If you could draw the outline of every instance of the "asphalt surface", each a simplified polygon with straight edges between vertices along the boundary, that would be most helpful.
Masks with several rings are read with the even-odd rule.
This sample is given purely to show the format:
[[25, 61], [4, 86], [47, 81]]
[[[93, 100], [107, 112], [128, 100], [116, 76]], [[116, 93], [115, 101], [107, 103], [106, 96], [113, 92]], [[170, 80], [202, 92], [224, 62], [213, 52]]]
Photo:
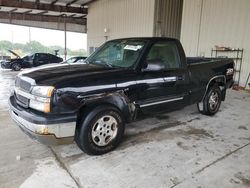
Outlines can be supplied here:
[[27, 137], [11, 120], [8, 113], [8, 96], [13, 85], [16, 72], [0, 69], [0, 188], [14, 188], [18, 187], [27, 188], [34, 187], [38, 188], [51, 187], [74, 187], [85, 188], [112, 187], [116, 188], [125, 187], [137, 188], [183, 187], [250, 187], [250, 93], [228, 90], [226, 101], [222, 103], [220, 110], [214, 117], [205, 116], [198, 113], [195, 105], [170, 113], [154, 115], [127, 125], [125, 137], [121, 145], [114, 151], [102, 156], [89, 156], [81, 152], [75, 144], [53, 147], [49, 147], [36, 142]]

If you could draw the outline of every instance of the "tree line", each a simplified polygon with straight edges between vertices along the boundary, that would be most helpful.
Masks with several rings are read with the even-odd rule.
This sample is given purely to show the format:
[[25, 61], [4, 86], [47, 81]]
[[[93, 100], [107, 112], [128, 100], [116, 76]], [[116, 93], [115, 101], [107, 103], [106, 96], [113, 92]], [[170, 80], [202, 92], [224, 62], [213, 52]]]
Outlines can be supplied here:
[[[59, 56], [63, 56], [64, 54], [64, 48], [60, 46], [45, 46], [40, 43], [41, 42], [36, 41], [32, 41], [25, 44], [17, 43], [12, 43], [9, 41], [4, 40], [0, 41], [0, 55], [10, 55], [8, 51], [6, 50], [12, 50], [16, 52], [18, 52], [18, 54], [22, 56], [33, 53], [39, 53], [37, 52], [44, 53], [48, 53], [55, 54], [55, 50], [58, 50], [58, 54]], [[70, 56], [86, 56], [87, 54], [86, 50], [82, 49], [76, 50], [71, 50], [67, 48], [67, 55]]]

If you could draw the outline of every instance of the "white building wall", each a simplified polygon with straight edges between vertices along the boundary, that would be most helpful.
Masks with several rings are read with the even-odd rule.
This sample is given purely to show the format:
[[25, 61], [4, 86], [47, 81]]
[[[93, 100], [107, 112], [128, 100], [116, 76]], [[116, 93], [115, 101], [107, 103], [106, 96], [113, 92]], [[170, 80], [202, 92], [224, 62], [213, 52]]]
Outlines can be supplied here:
[[240, 81], [240, 85], [244, 86], [248, 75], [250, 71], [250, 4], [250, 0], [184, 0], [181, 35], [181, 41], [188, 56], [211, 56], [211, 50], [215, 45], [232, 47], [233, 48], [243, 48], [244, 50], [242, 69]]
[[[155, 0], [100, 0], [90, 4], [88, 9], [87, 26], [88, 45], [88, 49], [91, 47], [98, 47], [107, 40], [118, 38], [133, 37], [148, 37], [153, 36], [154, 12]], [[104, 31], [105, 27], [107, 30], [106, 34]]]
[[154, 30], [154, 36], [161, 37], [167, 37], [180, 38], [181, 25], [182, 13], [183, 0], [155, 0], [155, 11]]

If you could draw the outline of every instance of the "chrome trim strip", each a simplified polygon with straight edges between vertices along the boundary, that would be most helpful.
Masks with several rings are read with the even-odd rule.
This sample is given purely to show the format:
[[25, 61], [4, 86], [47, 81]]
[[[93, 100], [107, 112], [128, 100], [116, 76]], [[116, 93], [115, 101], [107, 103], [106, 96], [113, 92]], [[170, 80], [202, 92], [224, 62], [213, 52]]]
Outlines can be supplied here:
[[97, 94], [85, 95], [79, 95], [76, 97], [80, 99], [85, 98], [94, 97], [98, 97], [103, 95], [106, 93], [101, 93]]
[[177, 81], [177, 77], [175, 76], [171, 77], [164, 77], [165, 82], [172, 82]]
[[149, 84], [160, 83], [164, 83], [164, 78], [156, 78], [152, 79], [138, 80], [135, 82], [138, 84]]
[[140, 105], [138, 106], [142, 107], [145, 107], [159, 104], [171, 102], [181, 100], [183, 100], [184, 97], [180, 97], [176, 98], [166, 100], [160, 101], [159, 101], [151, 103]]
[[129, 81], [127, 82], [119, 83], [118, 82], [117, 87], [127, 87], [132, 85], [136, 85], [137, 82], [135, 81]]
[[159, 83], [170, 82], [177, 81], [177, 77], [175, 76], [171, 76], [173, 77], [164, 77], [160, 78], [148, 79], [133, 81], [131, 81], [120, 83], [117, 84], [117, 87], [126, 87], [137, 84], [150, 84]]
[[38, 124], [32, 123], [24, 119], [16, 114], [15, 113], [14, 111], [10, 111], [10, 114], [13, 120], [20, 126], [24, 129], [26, 129], [37, 134], [44, 135], [53, 134], [58, 138], [69, 137], [74, 136], [75, 132], [76, 122], [63, 123], [57, 124], [51, 124], [45, 125], [47, 124]]
[[67, 87], [68, 88], [59, 89], [59, 91], [64, 91], [62, 92], [66, 91], [81, 92], [85, 93], [86, 92], [97, 91], [95, 90], [111, 89], [116, 88], [116, 84], [111, 84], [107, 85], [101, 85], [91, 86], [87, 86], [79, 88]]

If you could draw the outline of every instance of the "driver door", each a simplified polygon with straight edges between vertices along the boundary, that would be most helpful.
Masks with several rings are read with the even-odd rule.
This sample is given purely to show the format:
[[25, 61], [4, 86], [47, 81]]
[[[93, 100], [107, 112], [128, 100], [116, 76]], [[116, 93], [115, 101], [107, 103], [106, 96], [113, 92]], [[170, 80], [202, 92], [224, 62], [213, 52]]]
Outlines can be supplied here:
[[151, 108], [160, 108], [160, 110], [167, 109], [171, 109], [187, 103], [187, 89], [189, 81], [188, 73], [186, 67], [182, 63], [180, 59], [178, 48], [175, 42], [166, 40], [165, 42], [161, 40], [153, 44], [145, 60], [145, 68], [141, 71], [139, 79], [137, 80], [137, 84], [141, 91], [138, 95], [138, 103], [142, 110], [147, 110]]
[[40, 66], [46, 64], [47, 64], [48, 59], [46, 54], [42, 53], [39, 53], [35, 55], [34, 62], [33, 63], [36, 68], [36, 66]]

